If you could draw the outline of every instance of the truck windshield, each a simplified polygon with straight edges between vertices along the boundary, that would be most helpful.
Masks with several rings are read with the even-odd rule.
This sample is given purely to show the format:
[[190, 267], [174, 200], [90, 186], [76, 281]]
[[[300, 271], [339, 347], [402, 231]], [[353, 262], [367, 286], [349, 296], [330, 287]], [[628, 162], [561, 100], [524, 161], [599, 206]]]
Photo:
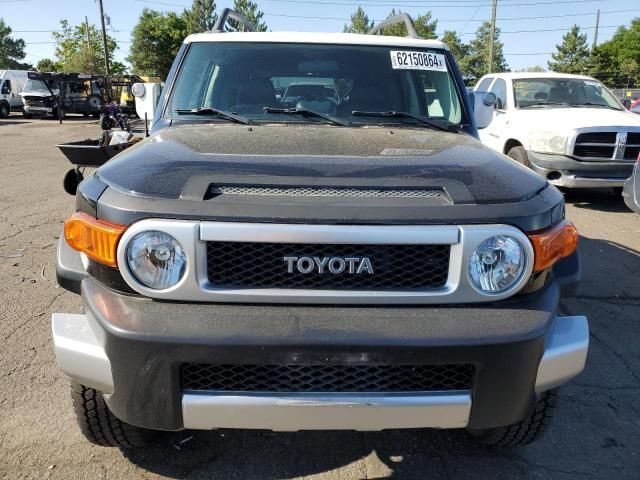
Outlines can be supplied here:
[[621, 106], [615, 98], [602, 84], [595, 80], [589, 79], [557, 78], [533, 78], [529, 79], [514, 79], [514, 87], [515, 103], [517, 108], [548, 108], [571, 107], [582, 107], [609, 108], [617, 110], [622, 110]]
[[47, 86], [43, 80], [35, 79], [30, 79], [25, 83], [24, 90], [25, 91], [48, 91]]
[[[280, 122], [325, 122], [321, 116], [293, 114], [303, 111], [313, 111], [355, 124], [399, 123], [404, 124], [425, 125], [417, 119], [407, 115], [403, 116], [363, 115], [367, 113], [401, 112], [429, 119], [444, 126], [458, 125], [465, 120], [459, 94], [443, 50], [412, 48], [370, 46], [228, 42], [192, 43], [179, 71], [168, 102], [165, 116], [197, 119], [189, 113], [198, 109], [214, 109], [236, 114], [253, 121]], [[219, 116], [210, 120], [220, 120]]]

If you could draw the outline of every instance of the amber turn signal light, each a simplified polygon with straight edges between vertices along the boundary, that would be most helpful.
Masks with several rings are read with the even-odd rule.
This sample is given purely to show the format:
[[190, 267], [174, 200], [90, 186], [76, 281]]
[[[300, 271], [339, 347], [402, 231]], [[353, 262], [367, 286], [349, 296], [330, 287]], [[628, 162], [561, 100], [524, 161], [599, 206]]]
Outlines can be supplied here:
[[126, 226], [120, 225], [97, 219], [83, 212], [76, 212], [67, 219], [64, 225], [64, 231], [65, 239], [69, 246], [78, 251], [84, 253], [90, 258], [98, 262], [111, 267], [117, 267], [116, 252], [118, 240], [127, 228]]
[[532, 243], [535, 255], [534, 272], [538, 272], [547, 269], [560, 259], [569, 256], [575, 252], [578, 246], [579, 234], [575, 226], [569, 220], [564, 220], [559, 223], [547, 229], [526, 234]]

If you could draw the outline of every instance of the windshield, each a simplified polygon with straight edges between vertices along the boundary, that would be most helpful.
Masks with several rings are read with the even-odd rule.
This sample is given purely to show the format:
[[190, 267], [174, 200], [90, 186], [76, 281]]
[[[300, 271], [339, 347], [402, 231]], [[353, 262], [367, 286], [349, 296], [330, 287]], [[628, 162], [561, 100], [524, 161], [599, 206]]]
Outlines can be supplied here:
[[189, 110], [211, 108], [237, 114], [254, 121], [283, 122], [325, 122], [321, 117], [309, 115], [291, 115], [287, 112], [264, 112], [265, 106], [274, 109], [300, 109], [311, 110], [355, 124], [390, 123], [417, 124], [421, 122], [407, 117], [354, 116], [351, 112], [404, 112], [432, 119], [444, 125], [459, 124], [463, 121], [461, 102], [453, 79], [449, 71], [444, 53], [440, 50], [422, 49], [400, 49], [396, 47], [231, 42], [192, 43], [183, 62], [170, 96], [165, 114], [170, 117], [197, 118], [184, 113]]
[[22, 89], [25, 91], [48, 91], [47, 87], [44, 81], [43, 80], [35, 79], [29, 79], [25, 84], [24, 88]]
[[541, 108], [564, 107], [602, 107], [623, 110], [616, 99], [602, 84], [595, 80], [589, 79], [543, 78], [534, 78], [530, 79], [514, 79], [514, 87], [515, 103], [517, 108], [537, 107]]

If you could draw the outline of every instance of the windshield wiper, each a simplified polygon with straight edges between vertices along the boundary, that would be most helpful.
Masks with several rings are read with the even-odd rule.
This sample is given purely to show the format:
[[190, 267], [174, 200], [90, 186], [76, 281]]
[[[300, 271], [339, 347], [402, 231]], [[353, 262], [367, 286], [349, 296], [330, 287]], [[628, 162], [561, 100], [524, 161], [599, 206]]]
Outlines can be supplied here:
[[443, 126], [436, 123], [425, 117], [407, 112], [397, 111], [359, 111], [355, 110], [350, 113], [354, 116], [370, 116], [374, 117], [397, 118], [409, 118], [417, 120], [423, 124], [427, 125], [433, 128], [444, 131], [452, 131], [448, 128]]
[[349, 123], [327, 114], [304, 108], [284, 108], [264, 107], [263, 109], [265, 113], [283, 114], [287, 114], [307, 116], [311, 116], [321, 118], [338, 125], [346, 127], [350, 126]]
[[535, 102], [537, 103], [533, 103], [525, 105], [519, 106], [519, 108], [524, 109], [531, 107], [542, 106], [572, 106], [572, 105], [566, 102]]
[[620, 111], [620, 109], [618, 108], [613, 107], [609, 105], [592, 103], [591, 102], [587, 102], [574, 106], [585, 107], [595, 107], [611, 109], [613, 110]]
[[220, 118], [232, 121], [236, 123], [249, 124], [250, 120], [246, 118], [233, 113], [218, 109], [209, 107], [199, 107], [201, 108], [189, 109], [175, 109], [175, 112], [179, 114], [206, 115], [217, 116]]

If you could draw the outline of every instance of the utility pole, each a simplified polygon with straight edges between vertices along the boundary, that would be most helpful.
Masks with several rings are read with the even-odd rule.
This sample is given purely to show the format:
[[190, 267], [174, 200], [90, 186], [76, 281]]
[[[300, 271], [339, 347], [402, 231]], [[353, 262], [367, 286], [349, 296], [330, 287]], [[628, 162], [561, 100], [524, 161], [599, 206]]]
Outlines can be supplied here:
[[99, 6], [101, 23], [103, 42], [104, 54], [105, 70], [105, 74], [108, 75], [110, 74], [109, 61], [108, 55], [107, 40], [105, 26], [104, 14], [103, 7], [103, 0], [98, 0]]
[[497, 0], [493, 0], [492, 4], [492, 13], [490, 33], [489, 52], [489, 58], [488, 73], [492, 73], [493, 69], [494, 59], [494, 48], [495, 36], [496, 20]]
[[90, 51], [91, 49], [91, 43], [90, 36], [89, 25], [87, 16], [85, 16], [85, 23], [87, 42], [87, 50]]
[[594, 38], [592, 46], [592, 51], [596, 49], [597, 44], [597, 40], [599, 28], [600, 10], [599, 8], [597, 11], [595, 30], [594, 34]]

